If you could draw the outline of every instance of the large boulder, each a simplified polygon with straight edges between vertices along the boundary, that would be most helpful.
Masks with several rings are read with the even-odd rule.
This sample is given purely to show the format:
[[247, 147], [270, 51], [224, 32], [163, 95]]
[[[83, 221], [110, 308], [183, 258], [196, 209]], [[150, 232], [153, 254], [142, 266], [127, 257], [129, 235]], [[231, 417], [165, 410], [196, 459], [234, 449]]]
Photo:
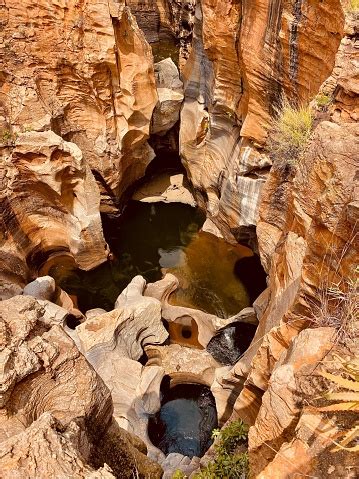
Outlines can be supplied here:
[[163, 135], [175, 125], [179, 120], [181, 106], [184, 98], [183, 89], [183, 84], [179, 77], [179, 73], [177, 68], [171, 58], [167, 58], [155, 64], [156, 85], [158, 94], [158, 102], [153, 113], [151, 128], [151, 132], [155, 134]]

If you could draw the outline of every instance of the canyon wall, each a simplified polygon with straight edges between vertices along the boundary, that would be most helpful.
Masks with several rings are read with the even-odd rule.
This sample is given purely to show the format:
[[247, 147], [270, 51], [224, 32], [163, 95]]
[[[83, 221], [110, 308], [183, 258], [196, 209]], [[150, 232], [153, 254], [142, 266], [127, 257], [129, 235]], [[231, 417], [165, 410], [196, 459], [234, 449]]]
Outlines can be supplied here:
[[74, 1], [62, 1], [55, 3], [42, 0], [35, 6], [31, 1], [4, 3], [1, 8], [2, 37], [1, 50], [0, 104], [2, 203], [2, 287], [10, 294], [26, 283], [46, 259], [60, 252], [69, 253], [82, 269], [90, 269], [106, 260], [107, 253], [100, 220], [100, 193], [103, 211], [116, 211], [121, 194], [136, 180], [143, 175], [154, 154], [148, 143], [152, 113], [157, 102], [157, 95], [151, 50], [129, 9], [123, 3], [94, 0], [85, 3]]
[[255, 228], [259, 197], [270, 163], [265, 151], [266, 138], [273, 114], [280, 105], [283, 95], [298, 102], [306, 102], [316, 94], [321, 84], [330, 74], [343, 29], [343, 14], [339, 0], [304, 2], [263, 1], [204, 0], [197, 3], [194, 30], [193, 50], [183, 70], [183, 77], [185, 84], [185, 102], [182, 110], [180, 139], [181, 153], [191, 180], [202, 198], [202, 205], [206, 208], [209, 221], [206, 226], [212, 231], [223, 234], [228, 240], [248, 240], [255, 244]]
[[[318, 472], [320, 468], [320, 455], [328, 446], [328, 440], [309, 448], [308, 434], [319, 438], [324, 419], [309, 407], [311, 398], [318, 396], [318, 365], [334, 346], [338, 355], [358, 355], [358, 319], [350, 316], [350, 304], [342, 303], [340, 311], [331, 309], [336, 303], [332, 291], [339, 288], [343, 295], [349, 294], [356, 280], [359, 248], [357, 226], [359, 220], [357, 179], [359, 154], [358, 95], [358, 70], [356, 42], [358, 27], [355, 17], [348, 16], [346, 34], [341, 43], [333, 72], [321, 87], [321, 94], [331, 99], [325, 107], [317, 106], [315, 127], [310, 143], [295, 167], [286, 171], [274, 165], [263, 190], [257, 231], [262, 262], [269, 274], [267, 305], [263, 312], [254, 342], [257, 352], [252, 361], [245, 387], [235, 405], [235, 412], [255, 423], [250, 432], [249, 446], [252, 471], [257, 478], [288, 477], [292, 474]], [[298, 336], [298, 332], [308, 326], [322, 327], [318, 329], [307, 329]], [[240, 374], [239, 365], [233, 369], [233, 375]], [[332, 463], [339, 465], [333, 455]]]

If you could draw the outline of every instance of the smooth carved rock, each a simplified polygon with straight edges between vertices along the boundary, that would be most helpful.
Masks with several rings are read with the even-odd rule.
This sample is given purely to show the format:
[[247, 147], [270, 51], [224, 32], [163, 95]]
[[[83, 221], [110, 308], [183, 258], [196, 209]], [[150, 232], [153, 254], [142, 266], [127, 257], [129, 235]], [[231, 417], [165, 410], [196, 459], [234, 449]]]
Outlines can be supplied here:
[[181, 114], [180, 144], [183, 161], [196, 190], [208, 194], [204, 201], [202, 193], [197, 198], [207, 210], [207, 215], [226, 239], [247, 240], [255, 247], [256, 243], [254, 230], [258, 213], [259, 197], [271, 162], [259, 149], [265, 145], [268, 130], [271, 126], [271, 119], [283, 95], [304, 102], [313, 97], [326, 77], [330, 74], [343, 29], [343, 13], [339, 0], [306, 2], [287, 3], [283, 5], [264, 1], [203, 0], [197, 3], [194, 30], [193, 49], [183, 71], [185, 90], [185, 99]]
[[[7, 47], [4, 52], [4, 60], [7, 66], [1, 90], [5, 127], [12, 136], [23, 130], [43, 131], [51, 129], [61, 136], [77, 144], [83, 154], [86, 164], [94, 171], [104, 199], [109, 207], [113, 207], [116, 200], [130, 184], [142, 176], [148, 163], [153, 158], [153, 153], [147, 142], [152, 113], [157, 101], [151, 49], [125, 2], [91, 0], [80, 5], [74, 0], [58, 5], [46, 0], [40, 0], [37, 9], [33, 9], [31, 0], [26, 0], [20, 4], [13, 3], [8, 7], [3, 30], [3, 37]], [[14, 38], [14, 32], [22, 32]]]
[[29, 272], [36, 273], [43, 261], [59, 251], [67, 251], [74, 257], [78, 265], [84, 269], [89, 269], [106, 260], [107, 254], [107, 246], [103, 236], [99, 211], [100, 194], [93, 176], [79, 148], [73, 143], [67, 142], [50, 130], [45, 132], [29, 132], [19, 135], [14, 146], [8, 151], [2, 164], [5, 174], [3, 178], [1, 199], [5, 240], [2, 246], [3, 255], [0, 259], [0, 277], [4, 283], [8, 281], [25, 286]]
[[161, 344], [169, 337], [161, 321], [161, 303], [156, 299], [141, 296], [147, 282], [140, 276], [136, 276], [119, 296], [116, 301], [114, 310], [98, 316], [91, 317], [77, 328], [77, 333], [81, 343], [81, 349], [91, 363], [96, 367], [110, 354], [117, 357], [126, 357], [137, 360], [143, 355], [143, 347], [148, 344]]
[[171, 174], [168, 172], [157, 176], [137, 189], [132, 198], [139, 201], [149, 203], [159, 202], [172, 203], [179, 203], [188, 204], [194, 207], [196, 206], [196, 202], [191, 191], [191, 188], [187, 180], [183, 174]]
[[206, 347], [214, 335], [223, 328], [234, 322], [238, 321], [237, 316], [235, 316], [225, 319], [216, 316], [199, 310], [180, 306], [176, 306], [169, 303], [169, 297], [171, 293], [177, 289], [179, 283], [177, 278], [168, 272], [163, 279], [156, 282], [147, 284], [144, 294], [147, 297], [157, 298], [162, 303], [162, 318], [170, 323], [181, 324], [185, 326], [190, 325], [193, 320], [198, 328], [198, 341], [200, 346]]
[[45, 412], [50, 412], [66, 426], [74, 419], [80, 417], [85, 418], [88, 427], [94, 427], [99, 433], [105, 429], [111, 417], [112, 405], [110, 393], [103, 382], [87, 362], [70, 338], [60, 326], [50, 326], [42, 321], [43, 309], [36, 300], [28, 296], [18, 296], [0, 303], [1, 344], [0, 361], [0, 399], [1, 403], [0, 440], [19, 432], [28, 426]]
[[184, 98], [183, 91], [183, 84], [179, 77], [179, 73], [177, 67], [169, 57], [155, 64], [156, 85], [158, 94], [158, 102], [152, 116], [151, 133], [163, 135], [175, 125], [179, 119], [182, 102]]
[[157, 412], [160, 407], [160, 387], [164, 372], [162, 367], [156, 366], [144, 368], [137, 360], [142, 356], [146, 345], [154, 345], [163, 343], [169, 337], [161, 321], [161, 303], [156, 299], [142, 296], [146, 281], [138, 275], [118, 297], [113, 311], [95, 316], [91, 316], [82, 324], [76, 328], [76, 335], [81, 350], [111, 391], [114, 408], [114, 416], [118, 425], [142, 438], [150, 449], [154, 450], [154, 458], [159, 454], [158, 450], [154, 448], [148, 438], [147, 431], [148, 415]]

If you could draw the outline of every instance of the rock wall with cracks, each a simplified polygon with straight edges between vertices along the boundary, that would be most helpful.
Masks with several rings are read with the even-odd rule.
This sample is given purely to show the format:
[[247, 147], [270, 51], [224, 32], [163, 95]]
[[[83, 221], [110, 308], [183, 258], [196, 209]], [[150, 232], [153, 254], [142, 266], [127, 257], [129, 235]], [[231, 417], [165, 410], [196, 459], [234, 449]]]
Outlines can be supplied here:
[[194, 36], [192, 52], [183, 70], [183, 77], [185, 84], [185, 100], [181, 116], [180, 149], [188, 174], [198, 193], [200, 201], [207, 211], [207, 230], [223, 235], [228, 240], [247, 240], [255, 247], [255, 229], [260, 193], [271, 162], [265, 152], [266, 140], [272, 117], [284, 96], [299, 103], [308, 101], [316, 94], [321, 84], [330, 73], [343, 31], [343, 14], [339, 0], [327, 2], [308, 2], [205, 0], [197, 2], [194, 29]]

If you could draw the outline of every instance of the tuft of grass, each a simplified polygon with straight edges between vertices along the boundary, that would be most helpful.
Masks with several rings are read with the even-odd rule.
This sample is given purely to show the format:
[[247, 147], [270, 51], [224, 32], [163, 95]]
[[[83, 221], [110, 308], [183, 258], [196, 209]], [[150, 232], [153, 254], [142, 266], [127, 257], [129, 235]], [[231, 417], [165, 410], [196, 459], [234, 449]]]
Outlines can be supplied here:
[[347, 7], [347, 11], [350, 12], [359, 12], [359, 0], [348, 0]]
[[346, 279], [342, 279], [339, 283], [329, 285], [320, 291], [318, 303], [312, 304], [310, 321], [316, 326], [321, 327], [332, 327], [336, 329], [337, 333], [337, 337], [340, 342], [344, 342], [348, 339], [353, 339], [358, 336], [357, 325], [359, 318], [359, 267], [355, 268], [353, 276]]
[[195, 474], [194, 479], [216, 479], [220, 478], [231, 479], [243, 479], [249, 476], [249, 464], [247, 452], [238, 452], [237, 449], [243, 446], [247, 446], [248, 431], [249, 427], [240, 420], [231, 423], [221, 430], [213, 430], [213, 436], [217, 441], [214, 447], [216, 452], [216, 457], [214, 461], [210, 463], [203, 469], [199, 473]]
[[1, 132], [0, 140], [0, 144], [3, 144], [9, 146], [14, 146], [18, 135], [16, 134], [18, 133], [13, 133], [9, 130], [5, 130]]
[[278, 112], [278, 116], [274, 123], [270, 136], [269, 142], [273, 164], [282, 169], [288, 166], [297, 166], [309, 140], [312, 130], [314, 117], [310, 107], [304, 105], [297, 107], [291, 105], [288, 101], [284, 101], [282, 109]]
[[315, 101], [318, 107], [322, 108], [326, 108], [327, 107], [331, 104], [332, 100], [332, 97], [323, 93], [319, 93], [315, 98]]

